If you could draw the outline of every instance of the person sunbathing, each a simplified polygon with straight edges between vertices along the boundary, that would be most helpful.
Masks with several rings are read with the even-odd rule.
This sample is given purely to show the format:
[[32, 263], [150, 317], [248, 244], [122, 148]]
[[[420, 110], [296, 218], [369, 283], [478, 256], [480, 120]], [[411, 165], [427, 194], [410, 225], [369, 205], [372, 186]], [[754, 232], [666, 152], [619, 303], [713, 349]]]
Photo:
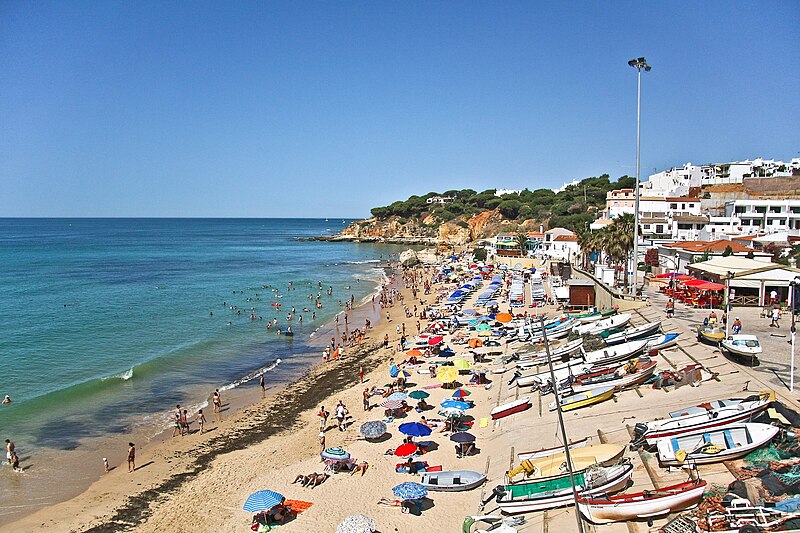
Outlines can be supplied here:
[[292, 484], [297, 483], [301, 483], [301, 485], [305, 487], [309, 482], [310, 475], [311, 476], [316, 474], [312, 474], [306, 475], [298, 474], [294, 481], [293, 480]]
[[363, 461], [354, 465], [354, 467], [351, 471], [350, 473], [351, 477], [354, 473], [360, 472], [362, 477], [370, 465], [367, 461]]
[[412, 503], [407, 500], [394, 499], [390, 499], [382, 497], [378, 502], [379, 505], [391, 506], [396, 507], [401, 507], [401, 511], [404, 513], [409, 513], [412, 506]]
[[313, 488], [321, 484], [329, 478], [329, 474], [325, 473], [320, 474], [318, 473], [313, 473], [308, 476], [309, 480], [307, 485], [309, 488]]

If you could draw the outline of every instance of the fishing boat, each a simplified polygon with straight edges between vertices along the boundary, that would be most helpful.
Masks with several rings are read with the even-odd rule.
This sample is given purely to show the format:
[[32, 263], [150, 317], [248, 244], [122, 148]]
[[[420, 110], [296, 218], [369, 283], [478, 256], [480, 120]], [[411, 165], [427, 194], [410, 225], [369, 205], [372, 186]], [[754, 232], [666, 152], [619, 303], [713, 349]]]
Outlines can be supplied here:
[[[515, 385], [521, 387], [531, 386], [543, 384], [552, 378], [549, 370], [546, 371], [524, 375], [518, 371], [511, 378], [508, 382], [509, 386]], [[560, 381], [572, 375], [588, 372], [591, 365], [587, 365], [583, 360], [573, 360], [568, 362], [553, 366], [556, 381]]]
[[[618, 463], [625, 451], [625, 446], [609, 444], [598, 444], [569, 450], [574, 472], [579, 472], [594, 465], [607, 466]], [[562, 446], [560, 452], [536, 459], [526, 459], [521, 461], [520, 465], [506, 473], [506, 478], [510, 481], [516, 476], [524, 473], [527, 480], [533, 477], [551, 477], [567, 473], [566, 468], [566, 452]]]
[[661, 438], [656, 441], [657, 452], [659, 463], [663, 466], [679, 466], [688, 460], [694, 464], [708, 464], [741, 458], [756, 449], [770, 442], [779, 432], [780, 428], [771, 425], [758, 423], [744, 423], [721, 428], [683, 434], [678, 436]]
[[499, 419], [520, 412], [524, 411], [531, 407], [530, 397], [524, 397], [517, 400], [504, 404], [498, 406], [491, 410], [490, 415], [493, 420]]
[[605, 369], [576, 377], [575, 381], [570, 386], [573, 393], [577, 393], [595, 389], [607, 386], [612, 386], [617, 391], [621, 391], [641, 384], [648, 380], [655, 373], [657, 362], [647, 359], [640, 359], [642, 360], [631, 361], [626, 365], [618, 369], [614, 370]]
[[612, 334], [605, 336], [605, 343], [609, 346], [643, 338], [646, 337], [651, 336], [660, 329], [661, 325], [660, 321], [649, 323], [635, 327], [626, 329], [621, 332]]
[[[536, 459], [556, 454], [563, 453], [565, 449], [565, 445], [560, 445], [560, 446], [548, 448], [544, 448], [534, 451], [520, 452], [516, 455], [520, 461]], [[584, 447], [588, 445], [590, 437], [585, 437], [576, 441], [571, 441], [566, 447], [571, 451], [575, 449]]]
[[594, 467], [574, 475], [574, 489], [569, 475], [565, 475], [501, 485], [495, 488], [493, 495], [502, 513], [514, 514], [555, 508], [574, 504], [574, 491], [581, 495], [587, 496], [618, 491], [625, 487], [632, 476], [634, 466], [628, 462], [608, 467]]
[[759, 363], [758, 354], [762, 353], [762, 348], [758, 339], [755, 335], [743, 334], [732, 335], [724, 339], [720, 343], [720, 347], [722, 351], [736, 360], [741, 363], [750, 366], [757, 366]]
[[743, 399], [732, 399], [716, 400], [685, 409], [670, 413], [668, 418], [635, 424], [633, 444], [638, 445], [644, 443], [652, 446], [661, 438], [678, 436], [687, 433], [716, 429], [749, 420], [759, 413], [767, 409], [770, 403], [775, 397], [773, 391], [768, 391]]
[[636, 340], [590, 352], [584, 352], [584, 361], [591, 365], [608, 365], [630, 359], [638, 355], [643, 352], [647, 343], [645, 340]]
[[471, 490], [481, 485], [486, 479], [486, 475], [476, 471], [466, 470], [455, 470], [451, 471], [429, 472], [423, 473], [419, 484], [424, 486], [430, 491], [454, 492]]
[[[588, 390], [578, 393], [561, 397], [559, 399], [562, 411], [568, 411], [577, 409], [603, 402], [612, 398], [615, 391], [615, 386], [606, 386], [595, 389]], [[550, 411], [557, 410], [557, 403], [554, 401], [548, 405]]]
[[721, 341], [725, 339], [725, 331], [715, 326], [708, 325], [706, 326], [697, 326], [697, 340], [704, 343], [715, 346], [719, 345]]
[[596, 311], [584, 313], [576, 315], [568, 315], [572, 318], [579, 321], [582, 324], [586, 324], [598, 321], [607, 318], [616, 314], [618, 310], [613, 309], [598, 312]]
[[601, 496], [587, 497], [583, 496], [578, 498], [578, 507], [581, 513], [590, 521], [597, 524], [645, 519], [650, 523], [654, 517], [685, 510], [695, 506], [701, 500], [707, 484], [706, 481], [697, 479], [658, 489], [629, 494], [621, 494], [613, 496]]
[[631, 319], [632, 315], [628, 313], [621, 313], [599, 321], [588, 324], [583, 324], [575, 326], [574, 329], [578, 334], [583, 335], [587, 334], [598, 335], [603, 332], [612, 328], [617, 328], [625, 326]]
[[670, 333], [666, 334], [656, 335], [643, 339], [648, 342], [646, 342], [645, 350], [650, 350], [654, 349], [659, 350], [665, 349], [676, 345], [679, 337], [681, 333]]

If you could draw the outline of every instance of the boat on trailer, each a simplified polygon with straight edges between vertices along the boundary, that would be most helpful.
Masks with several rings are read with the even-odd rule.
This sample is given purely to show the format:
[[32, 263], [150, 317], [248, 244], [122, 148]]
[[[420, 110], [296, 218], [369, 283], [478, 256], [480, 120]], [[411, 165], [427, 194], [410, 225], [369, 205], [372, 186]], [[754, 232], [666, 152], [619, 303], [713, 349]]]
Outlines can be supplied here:
[[723, 353], [728, 355], [737, 361], [748, 366], [757, 366], [759, 363], [758, 356], [763, 350], [756, 335], [742, 334], [736, 334], [723, 339], [720, 343], [720, 348]]

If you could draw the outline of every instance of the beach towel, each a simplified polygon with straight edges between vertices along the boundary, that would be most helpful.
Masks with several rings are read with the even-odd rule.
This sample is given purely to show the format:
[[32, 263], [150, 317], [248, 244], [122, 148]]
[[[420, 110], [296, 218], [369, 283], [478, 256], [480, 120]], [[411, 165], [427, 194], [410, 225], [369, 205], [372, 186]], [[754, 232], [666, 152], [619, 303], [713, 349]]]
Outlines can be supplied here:
[[480, 419], [480, 423], [479, 427], [481, 428], [485, 428], [488, 427], [489, 422], [489, 418], [487, 417], [485, 417]]
[[297, 500], [288, 500], [284, 503], [291, 508], [294, 513], [299, 514], [311, 507], [313, 504], [313, 502], [308, 502]]

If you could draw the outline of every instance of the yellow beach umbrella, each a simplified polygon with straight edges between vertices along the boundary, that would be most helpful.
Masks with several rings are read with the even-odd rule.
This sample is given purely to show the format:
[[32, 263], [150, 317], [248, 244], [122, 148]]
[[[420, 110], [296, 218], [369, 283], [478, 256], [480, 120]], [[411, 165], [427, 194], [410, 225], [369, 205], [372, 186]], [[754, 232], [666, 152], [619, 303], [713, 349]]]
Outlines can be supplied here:
[[492, 334], [491, 330], [487, 330], [482, 330], [477, 332], [477, 335], [481, 337], [487, 337], [492, 335]]
[[452, 366], [446, 366], [439, 369], [436, 376], [437, 380], [443, 383], [450, 383], [454, 381], [458, 378], [458, 369]]
[[470, 363], [467, 360], [463, 359], [455, 359], [453, 362], [455, 368], [459, 370], [469, 370], [471, 367]]

